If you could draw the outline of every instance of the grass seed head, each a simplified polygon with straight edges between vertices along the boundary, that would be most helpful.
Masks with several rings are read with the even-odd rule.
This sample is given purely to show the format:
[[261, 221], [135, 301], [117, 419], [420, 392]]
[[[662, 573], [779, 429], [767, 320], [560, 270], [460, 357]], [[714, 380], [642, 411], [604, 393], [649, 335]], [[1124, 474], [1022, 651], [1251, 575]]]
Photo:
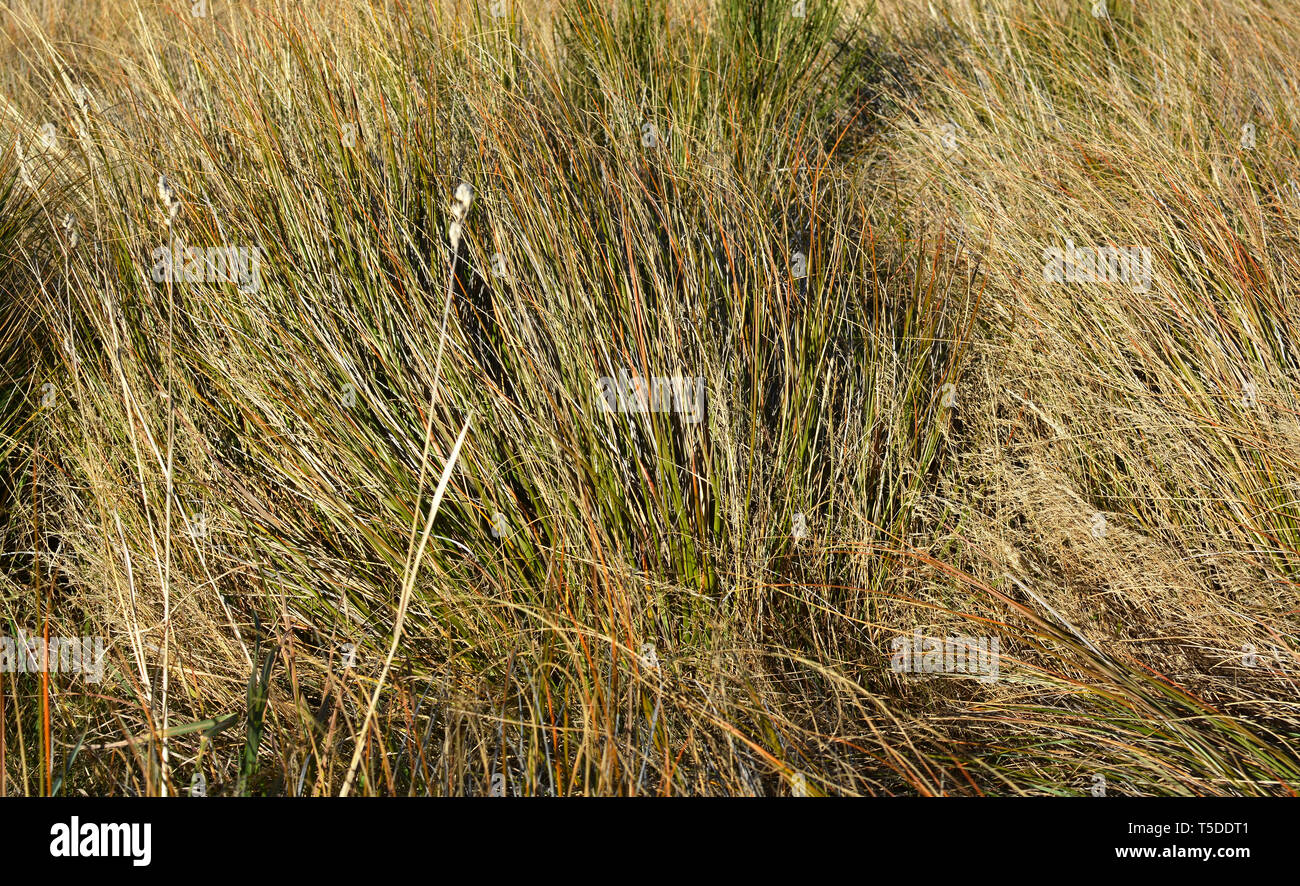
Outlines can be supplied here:
[[175, 193], [174, 188], [169, 178], [164, 174], [160, 174], [157, 185], [158, 195], [164, 209], [164, 220], [168, 226], [172, 225], [180, 209], [180, 202]]

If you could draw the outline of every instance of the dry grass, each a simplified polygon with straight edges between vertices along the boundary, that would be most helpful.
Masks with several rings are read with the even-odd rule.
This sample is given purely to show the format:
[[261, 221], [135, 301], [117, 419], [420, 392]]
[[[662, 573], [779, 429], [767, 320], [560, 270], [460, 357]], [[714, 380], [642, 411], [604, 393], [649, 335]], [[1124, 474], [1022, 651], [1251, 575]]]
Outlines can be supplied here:
[[[213, 2], [206, 18], [165, 3], [6, 4], [0, 112], [1, 635], [104, 636], [106, 678], [0, 673], [0, 793], [184, 793], [199, 772], [213, 794], [1089, 794], [1292, 794], [1300, 785], [1298, 305], [1300, 190], [1298, 16], [1281, 3], [1112, 3], [1101, 20], [1083, 2], [952, 2], [936, 12], [889, 0], [869, 8], [811, 0], [802, 19], [783, 1], [597, 3], [491, 5]], [[999, 638], [999, 680], [895, 673], [890, 644], [914, 631]], [[1066, 244], [1150, 248], [1152, 285], [1044, 283], [1044, 250]], [[601, 412], [597, 380], [620, 372], [704, 379], [703, 414]], [[258, 285], [152, 280], [153, 250], [175, 244], [261, 248]], [[452, 191], [464, 180], [476, 193], [453, 249]]]

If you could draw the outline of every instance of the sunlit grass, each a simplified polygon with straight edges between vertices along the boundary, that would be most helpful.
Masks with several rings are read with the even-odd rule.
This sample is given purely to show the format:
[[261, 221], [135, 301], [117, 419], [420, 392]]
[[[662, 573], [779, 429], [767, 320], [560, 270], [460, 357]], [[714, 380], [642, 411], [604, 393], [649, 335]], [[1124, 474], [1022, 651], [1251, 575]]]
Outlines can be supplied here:
[[[211, 793], [372, 794], [1087, 794], [1102, 775], [1113, 793], [1291, 793], [1299, 783], [1296, 695], [1295, 210], [1265, 194], [1295, 167], [1294, 123], [1280, 113], [1253, 155], [1238, 158], [1219, 80], [1175, 8], [1098, 20], [1068, 4], [998, 3], [983, 17], [959, 4], [943, 22], [914, 22], [901, 5], [764, 2], [594, 4], [389, 10], [361, 3], [233, 5], [202, 20], [160, 4], [129, 16], [105, 2], [88, 38], [34, 0], [12, 15], [8, 115], [0, 120], [0, 165], [5, 573], [0, 633], [103, 634], [111, 645], [105, 683], [0, 673], [3, 774], [9, 793], [184, 793], [200, 771]], [[1065, 241], [1150, 245], [1159, 271], [1153, 292], [1043, 285], [1041, 250]], [[891, 640], [914, 630], [1001, 638], [1000, 681], [903, 676], [890, 670]], [[260, 249], [259, 285], [152, 280], [153, 251], [178, 245]], [[620, 374], [703, 379], [704, 414], [601, 411], [599, 380]], [[1283, 104], [1296, 85], [1269, 75], [1266, 59], [1297, 47], [1284, 21], [1263, 20], [1265, 48], [1237, 46], [1229, 96]], [[1174, 71], [1154, 107], [1147, 80], [1157, 45]], [[44, 121], [56, 123], [55, 149], [37, 152]]]

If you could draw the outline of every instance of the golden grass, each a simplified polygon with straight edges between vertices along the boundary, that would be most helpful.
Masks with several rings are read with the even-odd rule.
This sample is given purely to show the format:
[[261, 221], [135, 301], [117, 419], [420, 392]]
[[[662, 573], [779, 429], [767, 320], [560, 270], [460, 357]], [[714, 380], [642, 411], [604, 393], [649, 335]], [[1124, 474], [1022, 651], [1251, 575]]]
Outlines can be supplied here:
[[[214, 794], [1087, 794], [1100, 782], [1121, 794], [1293, 794], [1300, 785], [1297, 614], [1300, 473], [1298, 261], [1297, 14], [1283, 3], [1114, 3], [1100, 20], [1081, 2], [828, 3], [687, 2], [511, 4], [499, 19], [488, 4], [214, 2], [204, 19], [182, 4], [14, 1], [4, 13], [0, 115], [2, 635], [105, 636], [106, 678], [0, 673], [0, 793], [184, 793], [199, 772]], [[999, 679], [901, 674], [890, 668], [894, 640], [914, 632], [999, 638]], [[1067, 244], [1149, 248], [1151, 286], [1044, 282], [1044, 251]], [[261, 285], [151, 280], [152, 251], [175, 244], [261, 248]], [[597, 380], [620, 372], [704, 379], [705, 414], [601, 412]], [[464, 180], [476, 194], [453, 251], [451, 193]], [[160, 174], [181, 203], [170, 225]]]

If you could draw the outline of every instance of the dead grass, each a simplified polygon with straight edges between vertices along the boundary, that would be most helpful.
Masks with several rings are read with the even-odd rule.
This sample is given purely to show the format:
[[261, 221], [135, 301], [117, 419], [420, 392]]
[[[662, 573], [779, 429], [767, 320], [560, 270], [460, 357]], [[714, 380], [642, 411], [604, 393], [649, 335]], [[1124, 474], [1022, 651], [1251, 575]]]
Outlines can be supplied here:
[[[219, 4], [202, 20], [182, 5], [89, 3], [84, 15], [30, 0], [4, 11], [0, 251], [3, 359], [3, 635], [103, 635], [110, 645], [104, 684], [65, 675], [0, 674], [0, 793], [184, 793], [200, 772], [212, 794], [1088, 794], [1292, 794], [1300, 783], [1297, 724], [1298, 263], [1297, 20], [1285, 7], [1249, 2], [1111, 4], [1103, 21], [1081, 3], [947, 3], [936, 18], [893, 0], [867, 10], [809, 0], [805, 19], [783, 2], [625, 5], [611, 18], [585, 0], [492, 16], [487, 4], [385, 12], [382, 4]], [[913, 633], [999, 637], [999, 680], [896, 673], [892, 642]], [[1044, 251], [1065, 244], [1148, 246], [1152, 286], [1044, 283]], [[152, 251], [178, 238], [194, 246], [259, 246], [261, 284], [154, 282]], [[704, 414], [601, 412], [597, 379], [619, 372], [704, 379]], [[476, 190], [458, 253], [448, 243], [450, 194], [464, 180]], [[155, 182], [164, 173], [183, 204], [169, 227]], [[55, 149], [38, 151], [43, 121], [56, 123]]]

